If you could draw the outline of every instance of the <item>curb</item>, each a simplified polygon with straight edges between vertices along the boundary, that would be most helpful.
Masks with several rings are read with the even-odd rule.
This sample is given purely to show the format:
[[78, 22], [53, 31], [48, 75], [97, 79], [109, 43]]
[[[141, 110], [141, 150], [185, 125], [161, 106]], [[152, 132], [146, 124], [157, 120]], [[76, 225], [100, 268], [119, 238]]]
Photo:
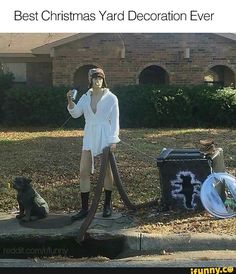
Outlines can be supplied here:
[[120, 231], [109, 233], [103, 231], [88, 230], [88, 233], [91, 238], [98, 239], [108, 239], [114, 237], [124, 239], [124, 250], [143, 251], [154, 251], [158, 252], [163, 251], [190, 251], [213, 250], [236, 250], [236, 237], [227, 235], [222, 236], [220, 235], [203, 233], [189, 234], [170, 234], [166, 235], [156, 234], [151, 234], [135, 232], [129, 230], [125, 231]]
[[[136, 227], [129, 227], [130, 222], [126, 218], [122, 219], [118, 218], [119, 222], [115, 220], [103, 220], [98, 215], [93, 224], [87, 231], [84, 244], [87, 244], [91, 245], [91, 241], [96, 245], [101, 245], [101, 250], [104, 243], [106, 243], [108, 247], [106, 248], [117, 248], [118, 253], [121, 249], [124, 251], [149, 252], [163, 252], [167, 251], [171, 252], [178, 251], [191, 251], [214, 250], [236, 250], [236, 236], [211, 234], [207, 233], [196, 233], [192, 234], [188, 233], [184, 234], [153, 234], [138, 232]], [[23, 227], [10, 215], [5, 214], [5, 218], [3, 215], [1, 221], [2, 226], [0, 230], [0, 246], [4, 246], [5, 243], [14, 244], [25, 241], [58, 241], [58, 245], [65, 240], [72, 241], [75, 245], [75, 247], [79, 246], [78, 241], [76, 244], [76, 237], [78, 236], [79, 222], [73, 224], [62, 228], [54, 229], [32, 229]]]

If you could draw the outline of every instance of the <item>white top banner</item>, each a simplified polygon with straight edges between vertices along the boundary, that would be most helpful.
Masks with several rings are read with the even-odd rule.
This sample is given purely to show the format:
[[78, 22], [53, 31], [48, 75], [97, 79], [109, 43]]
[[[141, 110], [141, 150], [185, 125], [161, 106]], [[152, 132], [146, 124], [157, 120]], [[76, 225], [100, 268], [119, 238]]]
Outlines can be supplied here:
[[107, 0], [97, 1], [93, 0], [87, 1], [70, 0], [66, 1], [54, 1], [10, 0], [2, 5], [0, 11], [0, 32], [82, 32], [86, 33], [91, 32], [127, 32], [160, 32], [187, 32], [191, 33], [196, 32], [228, 32], [236, 33], [236, 19], [234, 5], [234, 0], [221, 1], [203, 0], [194, 1], [188, 0], [166, 0], [161, 2], [156, 0], [138, 1], [131, 1], [123, 0], [115, 1]]

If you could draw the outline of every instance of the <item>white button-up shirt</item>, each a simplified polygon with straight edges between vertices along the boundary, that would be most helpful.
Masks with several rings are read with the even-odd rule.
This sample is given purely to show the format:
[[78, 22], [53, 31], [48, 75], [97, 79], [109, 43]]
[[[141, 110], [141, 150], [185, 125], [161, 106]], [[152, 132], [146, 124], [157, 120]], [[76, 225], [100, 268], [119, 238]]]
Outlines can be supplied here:
[[70, 109], [66, 107], [73, 118], [77, 118], [84, 114], [85, 120], [84, 134], [83, 141], [83, 150], [90, 150], [92, 155], [92, 174], [94, 170], [94, 156], [101, 154], [104, 148], [112, 144], [120, 142], [119, 135], [119, 112], [118, 99], [110, 90], [106, 88], [103, 95], [97, 104], [97, 109], [95, 114], [91, 107], [91, 97], [92, 89], [89, 89], [79, 100], [77, 104], [74, 104], [74, 108]]

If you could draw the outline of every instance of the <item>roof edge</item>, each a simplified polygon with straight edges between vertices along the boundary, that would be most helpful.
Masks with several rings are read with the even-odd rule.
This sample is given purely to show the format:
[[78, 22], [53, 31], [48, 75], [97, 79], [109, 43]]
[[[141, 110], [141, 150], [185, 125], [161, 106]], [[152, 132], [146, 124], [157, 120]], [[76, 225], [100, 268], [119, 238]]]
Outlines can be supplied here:
[[236, 41], [236, 34], [234, 33], [216, 33], [216, 34], [225, 38], [227, 38], [231, 40]]
[[77, 34], [72, 34], [72, 36], [67, 37], [51, 43], [41, 46], [34, 48], [31, 50], [33, 54], [51, 54], [52, 47], [53, 48], [78, 40], [78, 39], [82, 39], [93, 35], [96, 33], [79, 33]]
[[0, 53], [0, 57], [28, 57], [26, 58], [30, 57], [34, 57], [35, 58], [36, 56], [30, 53]]

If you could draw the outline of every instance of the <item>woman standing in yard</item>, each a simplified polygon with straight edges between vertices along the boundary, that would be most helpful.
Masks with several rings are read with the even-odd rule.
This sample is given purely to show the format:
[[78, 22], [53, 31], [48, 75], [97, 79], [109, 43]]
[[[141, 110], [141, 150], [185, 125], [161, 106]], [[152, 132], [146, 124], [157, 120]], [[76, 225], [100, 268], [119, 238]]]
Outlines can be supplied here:
[[[67, 109], [73, 118], [77, 118], [84, 115], [85, 119], [85, 123], [84, 132], [82, 152], [80, 164], [80, 187], [82, 207], [80, 211], [75, 215], [72, 216], [72, 220], [79, 220], [85, 218], [88, 213], [88, 205], [90, 189], [90, 174], [94, 172], [94, 156], [100, 155], [105, 147], [109, 146], [111, 152], [114, 152], [116, 148], [116, 143], [120, 142], [119, 135], [119, 112], [118, 99], [107, 87], [104, 71], [100, 68], [94, 68], [89, 70], [88, 75], [89, 85], [89, 89], [79, 100], [77, 104], [74, 103], [71, 98], [72, 92], [71, 90], [67, 92], [67, 96], [68, 104]], [[103, 212], [103, 217], [109, 217], [112, 213], [111, 197], [113, 186], [113, 178], [110, 165], [109, 163], [104, 182], [105, 198]]]

